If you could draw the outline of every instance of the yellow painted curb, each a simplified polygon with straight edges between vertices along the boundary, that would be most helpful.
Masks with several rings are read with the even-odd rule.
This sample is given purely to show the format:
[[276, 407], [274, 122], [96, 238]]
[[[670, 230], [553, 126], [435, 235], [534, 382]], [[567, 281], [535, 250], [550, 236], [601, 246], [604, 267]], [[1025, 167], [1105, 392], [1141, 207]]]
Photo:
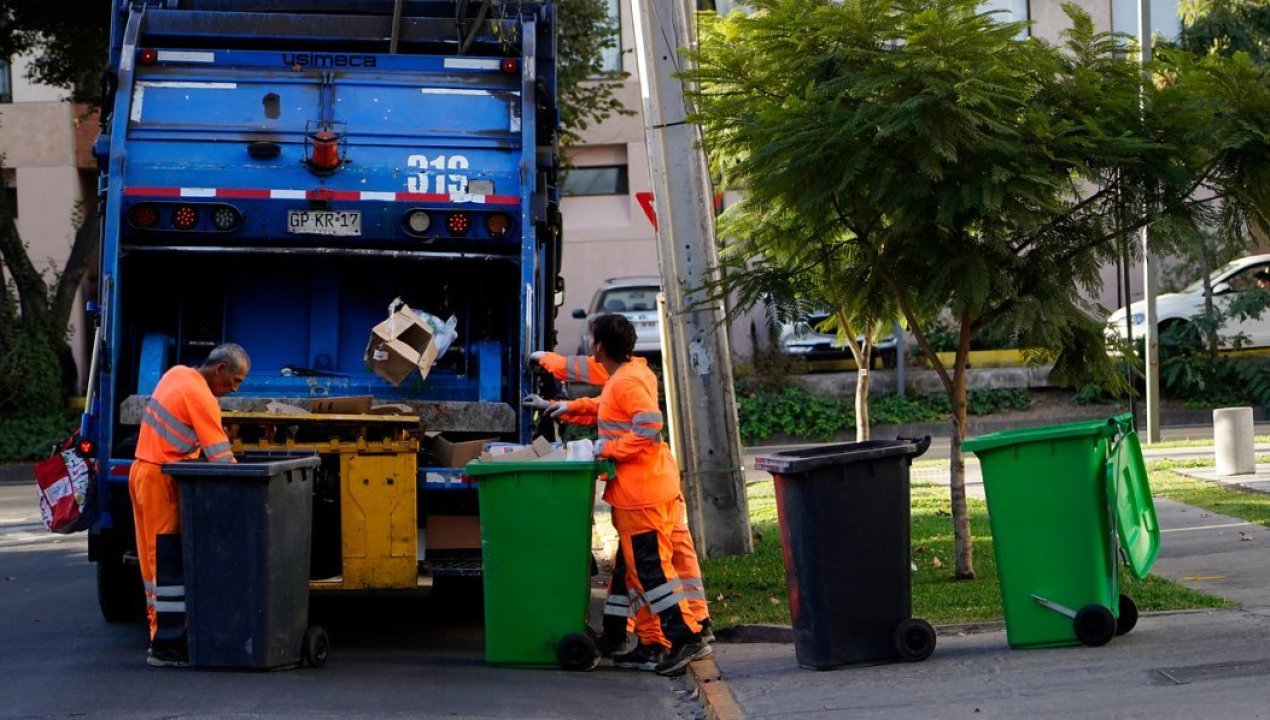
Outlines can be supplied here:
[[698, 689], [707, 717], [711, 720], [744, 720], [745, 714], [733, 696], [712, 656], [707, 657], [690, 663], [689, 671]]

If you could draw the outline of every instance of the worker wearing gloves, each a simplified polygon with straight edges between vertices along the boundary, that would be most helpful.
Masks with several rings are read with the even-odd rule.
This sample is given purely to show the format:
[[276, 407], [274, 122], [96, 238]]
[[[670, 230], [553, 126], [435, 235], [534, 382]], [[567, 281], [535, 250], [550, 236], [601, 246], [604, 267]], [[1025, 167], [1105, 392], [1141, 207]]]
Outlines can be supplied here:
[[592, 327], [593, 356], [610, 376], [599, 397], [547, 405], [546, 411], [566, 421], [598, 425], [600, 437], [596, 444], [595, 456], [615, 460], [616, 474], [607, 483], [603, 498], [612, 506], [626, 584], [630, 589], [639, 645], [631, 651], [614, 657], [614, 666], [653, 670], [663, 675], [679, 675], [691, 661], [711, 654], [711, 647], [701, 640], [701, 627], [689, 608], [685, 590], [672, 562], [672, 537], [680, 504], [679, 469], [661, 437], [663, 417], [657, 403], [657, 380], [643, 359], [630, 356], [636, 339], [634, 327], [621, 315], [611, 314], [598, 317]]
[[139, 439], [129, 477], [129, 490], [132, 504], [138, 555], [147, 603], [150, 646], [146, 663], [153, 666], [182, 666], [188, 662], [185, 622], [184, 584], [181, 557], [179, 497], [174, 479], [160, 470], [164, 463], [193, 459], [201, 453], [209, 462], [234, 463], [217, 399], [236, 391], [250, 369], [250, 359], [242, 347], [231, 342], [215, 347], [199, 369], [178, 365], [165, 372], [153, 392], [142, 417]]
[[[702, 637], [707, 643], [714, 640], [699, 560], [687, 521], [686, 503], [680, 493], [675, 514], [676, 521], [672, 539], [672, 562], [684, 586], [684, 590], [694, 617], [702, 627]], [[608, 380], [608, 371], [592, 356], [566, 356], [546, 351], [536, 351], [530, 354], [530, 362], [538, 365], [562, 382], [578, 382], [602, 387]], [[619, 554], [605, 607], [603, 632], [598, 643], [601, 653], [606, 657], [622, 650], [626, 642], [626, 620], [629, 608]], [[562, 414], [569, 405], [563, 402], [553, 403], [531, 394], [525, 404], [552, 417]]]

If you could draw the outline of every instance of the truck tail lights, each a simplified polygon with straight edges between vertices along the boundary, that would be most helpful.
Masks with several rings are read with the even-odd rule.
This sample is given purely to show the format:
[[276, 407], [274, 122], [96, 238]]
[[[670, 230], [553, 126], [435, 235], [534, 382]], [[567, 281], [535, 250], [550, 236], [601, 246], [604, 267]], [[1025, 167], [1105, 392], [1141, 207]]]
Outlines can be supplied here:
[[446, 221], [446, 228], [452, 235], [461, 236], [466, 235], [469, 231], [472, 225], [470, 216], [467, 213], [459, 212], [448, 214]]
[[152, 48], [143, 48], [138, 51], [137, 58], [139, 65], [152, 65], [156, 63], [158, 58], [158, 53], [156, 49]]
[[307, 161], [314, 169], [324, 172], [332, 171], [339, 167], [341, 162], [339, 154], [339, 137], [334, 133], [328, 130], [321, 130], [310, 135], [311, 146], [311, 154]]
[[211, 215], [212, 223], [217, 230], [224, 231], [230, 231], [235, 229], [242, 223], [242, 214], [235, 208], [228, 205], [222, 205], [217, 207], [213, 210]]
[[505, 74], [515, 74], [519, 71], [520, 65], [518, 58], [503, 58], [500, 62], [500, 70]]
[[416, 209], [407, 212], [405, 219], [406, 225], [410, 232], [417, 234], [421, 234], [427, 231], [431, 225], [431, 218], [427, 211]]
[[149, 229], [155, 227], [158, 222], [159, 215], [157, 207], [153, 204], [149, 203], [136, 204], [129, 212], [128, 217], [130, 224], [139, 229]]
[[199, 218], [199, 213], [197, 209], [190, 205], [179, 205], [175, 209], [172, 215], [172, 226], [179, 230], [188, 230], [193, 229], [198, 222]]
[[506, 237], [510, 229], [511, 222], [509, 217], [503, 213], [491, 213], [485, 217], [485, 228], [491, 238], [501, 238]]

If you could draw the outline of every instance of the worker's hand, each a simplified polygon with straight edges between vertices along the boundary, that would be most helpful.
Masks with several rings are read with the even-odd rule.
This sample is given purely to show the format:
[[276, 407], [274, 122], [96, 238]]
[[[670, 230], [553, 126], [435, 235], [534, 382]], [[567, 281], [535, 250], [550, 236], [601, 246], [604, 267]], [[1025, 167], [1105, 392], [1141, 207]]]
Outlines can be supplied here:
[[547, 415], [552, 418], [558, 418], [568, 412], [569, 404], [567, 401], [559, 401], [551, 404], [550, 408], [547, 409]]
[[529, 394], [522, 399], [522, 406], [528, 408], [539, 411], [548, 410], [553, 404], [536, 394]]
[[541, 359], [547, 352], [541, 350], [532, 352], [529, 356], [530, 363], [539, 363]]
[[602, 457], [603, 451], [606, 445], [607, 441], [605, 438], [600, 438], [594, 443], [593, 450], [593, 457], [598, 459]]

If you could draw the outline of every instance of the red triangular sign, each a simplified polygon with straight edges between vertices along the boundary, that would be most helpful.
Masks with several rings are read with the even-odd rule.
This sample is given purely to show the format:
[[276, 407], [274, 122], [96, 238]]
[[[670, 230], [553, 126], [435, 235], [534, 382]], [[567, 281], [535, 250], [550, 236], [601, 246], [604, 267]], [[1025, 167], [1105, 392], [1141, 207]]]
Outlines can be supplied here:
[[654, 197], [652, 192], [637, 192], [635, 195], [637, 201], [650, 221], [655, 230], [659, 229], [655, 209], [653, 203]]

